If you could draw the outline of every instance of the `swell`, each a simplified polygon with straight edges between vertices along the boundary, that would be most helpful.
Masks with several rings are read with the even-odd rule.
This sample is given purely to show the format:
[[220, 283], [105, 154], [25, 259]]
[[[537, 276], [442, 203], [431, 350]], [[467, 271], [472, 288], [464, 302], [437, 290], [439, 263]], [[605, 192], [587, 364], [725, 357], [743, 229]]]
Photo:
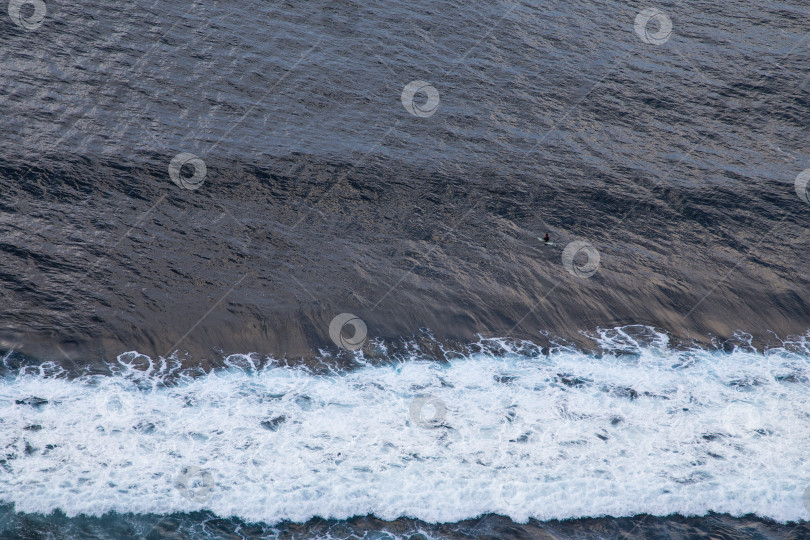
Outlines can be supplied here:
[[[801, 263], [808, 249], [800, 240], [806, 219], [789, 183], [737, 181], [731, 188], [702, 189], [612, 182], [587, 187], [504, 175], [472, 164], [454, 173], [370, 156], [360, 164], [296, 153], [264, 164], [209, 158], [207, 183], [195, 191], [181, 190], [167, 178], [170, 156], [154, 154], [130, 161], [64, 158], [45, 160], [54, 166], [26, 170], [16, 161], [2, 161], [3, 187], [10, 194], [1, 218], [5, 232], [0, 269], [6, 279], [2, 345], [40, 357], [71, 362], [82, 356], [112, 360], [120, 351], [134, 349], [158, 357], [185, 350], [196, 362], [249, 349], [276, 356], [311, 357], [330, 345], [328, 324], [337, 313], [350, 312], [365, 320], [371, 337], [392, 341], [430, 328], [439, 340], [469, 342], [477, 335], [539, 339], [544, 332], [590, 346], [579, 330], [641, 322], [669, 329], [677, 338], [708, 343], [707, 336], [728, 338], [741, 328], [765, 344], [772, 332], [781, 337], [804, 332], [810, 319], [805, 273]], [[584, 279], [567, 272], [561, 255], [566, 244], [585, 239], [600, 253], [600, 266], [594, 276]], [[557, 246], [543, 246], [536, 236], [549, 231]]]
[[[441, 6], [395, 1], [378, 4], [345, 1], [217, 6], [132, 5], [113, 14], [99, 3], [54, 5], [41, 32], [25, 32], [4, 16], [3, 96], [5, 145], [0, 152], [2, 308], [0, 346], [73, 365], [82, 358], [111, 359], [132, 348], [156, 357], [186, 351], [192, 362], [248, 350], [310, 359], [328, 345], [328, 323], [339, 313], [351, 312], [364, 320], [373, 336], [388, 340], [411, 337], [427, 326], [442, 340], [468, 342], [477, 334], [537, 339], [545, 332], [590, 345], [578, 332], [638, 321], [665, 328], [686, 341], [729, 337], [740, 328], [760, 340], [803, 333], [810, 323], [806, 203], [795, 194], [794, 181], [806, 161], [808, 99], [802, 52], [804, 9], [797, 1], [754, 10], [740, 1], [727, 11], [694, 4], [679, 11], [670, 42], [658, 47], [640, 41], [632, 28], [637, 8], [620, 3], [531, 5], [450, 3]], [[602, 257], [599, 271], [585, 280], [566, 272], [561, 251], [572, 241], [589, 241]], [[181, 152], [198, 154], [210, 175], [195, 191], [183, 190], [169, 180], [168, 165]], [[415, 79], [428, 81], [440, 95], [440, 107], [429, 119], [412, 115], [401, 104], [402, 89]], [[542, 246], [536, 239], [548, 231], [557, 246]], [[481, 21], [496, 23], [483, 41]]]

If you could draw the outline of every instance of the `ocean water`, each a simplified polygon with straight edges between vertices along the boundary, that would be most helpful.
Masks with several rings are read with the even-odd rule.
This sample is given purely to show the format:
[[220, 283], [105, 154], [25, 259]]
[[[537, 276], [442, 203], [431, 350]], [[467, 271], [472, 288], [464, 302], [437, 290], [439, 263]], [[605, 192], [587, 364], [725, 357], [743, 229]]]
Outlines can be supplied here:
[[612, 517], [725, 514], [738, 517], [753, 514], [782, 524], [806, 521], [810, 516], [810, 475], [807, 471], [810, 406], [810, 343], [804, 339], [762, 352], [743, 345], [732, 350], [672, 349], [667, 335], [650, 328], [618, 328], [599, 332], [600, 354], [588, 354], [562, 345], [546, 351], [529, 343], [495, 340], [478, 343], [483, 351], [442, 361], [415, 356], [395, 362], [370, 362], [358, 352], [352, 365], [336, 370], [287, 367], [255, 355], [230, 355], [224, 367], [205, 373], [181, 369], [178, 362], [124, 352], [110, 368], [111, 374], [68, 378], [53, 365], [13, 366], [8, 357], [0, 395], [0, 435], [5, 444], [0, 497], [19, 513], [48, 515], [57, 510], [67, 516], [211, 514], [269, 526], [372, 515], [389, 522], [404, 516], [426, 523], [464, 522], [494, 513], [520, 523], [604, 516]]
[[640, 2], [344, 0], [214, 2], [9, 0], [0, 17], [0, 538], [810, 538], [808, 377], [810, 156], [809, 8], [803, 1]]

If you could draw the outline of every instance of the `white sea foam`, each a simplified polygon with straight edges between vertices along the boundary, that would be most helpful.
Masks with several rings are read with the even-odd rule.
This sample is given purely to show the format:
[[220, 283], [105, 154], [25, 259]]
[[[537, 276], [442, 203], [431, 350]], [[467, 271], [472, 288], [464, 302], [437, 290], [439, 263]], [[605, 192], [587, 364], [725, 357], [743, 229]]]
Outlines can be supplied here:
[[[602, 333], [605, 349], [636, 353], [593, 356], [565, 349], [531, 357], [513, 352], [497, 357], [480, 353], [445, 364], [413, 361], [326, 375], [288, 367], [253, 368], [248, 357], [232, 357], [234, 367], [161, 385], [159, 365], [145, 370], [131, 361], [135, 354], [121, 355], [119, 375], [71, 380], [46, 374], [22, 373], [0, 382], [0, 501], [15, 503], [16, 511], [98, 515], [109, 511], [161, 514], [210, 508], [215, 514], [271, 523], [281, 520], [305, 521], [314, 516], [341, 518], [371, 513], [386, 520], [408, 515], [432, 522], [456, 521], [494, 511], [517, 520], [655, 514], [753, 513], [779, 521], [810, 519], [801, 497], [810, 481], [810, 354], [788, 350], [678, 351], [668, 348], [664, 334], [640, 348], [624, 330]], [[46, 399], [48, 404], [16, 403], [32, 397]]]

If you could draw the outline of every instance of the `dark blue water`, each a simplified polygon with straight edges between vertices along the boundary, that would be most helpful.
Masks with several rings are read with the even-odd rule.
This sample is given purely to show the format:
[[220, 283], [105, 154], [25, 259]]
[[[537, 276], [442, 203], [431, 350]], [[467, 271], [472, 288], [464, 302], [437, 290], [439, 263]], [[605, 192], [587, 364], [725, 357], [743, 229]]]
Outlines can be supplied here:
[[[8, 538], [157, 536], [151, 521], [171, 520], [160, 536], [403, 537], [541, 536], [798, 538], [806, 473], [783, 474], [807, 457], [792, 441], [807, 426], [798, 397], [790, 417], [778, 412], [805, 389], [810, 306], [808, 256], [810, 72], [810, 9], [803, 2], [510, 2], [290, 1], [108, 3], [11, 0], [0, 15], [0, 190], [0, 349], [3, 353], [0, 501], [17, 505], [0, 525]], [[590, 498], [593, 508], [560, 502], [547, 511], [531, 504], [490, 501], [474, 487], [476, 505], [419, 505], [416, 498], [341, 494], [335, 516], [313, 517], [334, 507], [318, 502], [263, 514], [203, 505], [194, 512], [154, 506], [172, 487], [112, 503], [82, 471], [104, 468], [98, 449], [114, 443], [108, 428], [83, 454], [72, 421], [124, 422], [115, 428], [136, 446], [110, 451], [125, 463], [142, 444], [161, 457], [166, 436], [205, 444], [195, 457], [226, 485], [235, 486], [215, 448], [237, 436], [271, 437], [300, 413], [324, 407], [323, 427], [343, 425], [329, 400], [302, 407], [303, 391], [286, 389], [284, 422], [277, 410], [253, 419], [254, 403], [240, 403], [221, 433], [175, 430], [160, 394], [177, 377], [199, 378], [216, 388], [212, 370], [230, 368], [231, 355], [253, 353], [256, 363], [328, 374], [426, 360], [449, 364], [481, 354], [496, 367], [510, 351], [480, 346], [481, 338], [527, 339], [513, 351], [523, 362], [549, 369], [547, 384], [564, 390], [512, 404], [527, 422], [550, 422], [532, 432], [590, 456], [597, 444], [647, 448], [653, 457], [669, 414], [702, 426], [679, 439], [701, 457], [649, 470], [645, 481], [615, 485], [665, 486], [651, 498], [617, 494], [616, 506]], [[586, 369], [594, 358], [648, 355], [688, 369], [680, 386], [648, 365], [641, 371], [606, 369], [604, 382]], [[490, 388], [474, 403], [498, 403], [508, 424], [517, 427], [488, 371], [481, 381], [456, 380], [463, 392], [444, 398], [450, 411], [482, 388]], [[450, 392], [439, 378], [382, 388], [359, 401], [374, 402], [391, 392], [405, 403], [424, 388]], [[638, 412], [636, 423], [612, 424], [597, 414], [603, 401]], [[116, 406], [81, 407], [107, 385], [123, 389]], [[542, 477], [541, 442], [519, 432], [506, 439], [535, 443], [530, 479]], [[565, 481], [574, 486], [588, 470], [567, 453]], [[296, 457], [315, 435], [307, 431], [288, 434]], [[453, 426], [458, 434], [486, 430], [475, 415]], [[149, 411], [125, 407], [151, 388]], [[178, 470], [170, 459], [164, 472], [143, 468], [170, 483]], [[380, 424], [396, 434], [407, 413], [393, 416]], [[263, 399], [250, 378], [239, 399]], [[308, 473], [336, 457], [321, 448]], [[717, 354], [731, 358], [729, 371], [710, 369]], [[748, 473], [748, 483], [728, 484], [735, 466]], [[122, 360], [144, 376], [121, 380]], [[557, 367], [561, 345], [577, 362]], [[468, 455], [455, 449], [441, 457], [462, 464]], [[665, 410], [653, 395], [685, 403]], [[504, 384], [518, 384], [515, 374], [492, 373]], [[449, 485], [468, 486], [461, 466]], [[56, 470], [69, 484], [48, 490]], [[493, 515], [485, 533], [477, 530], [480, 515]], [[669, 336], [664, 349], [649, 334]], [[273, 516], [304, 516], [274, 524]], [[424, 487], [438, 494], [441, 482]]]

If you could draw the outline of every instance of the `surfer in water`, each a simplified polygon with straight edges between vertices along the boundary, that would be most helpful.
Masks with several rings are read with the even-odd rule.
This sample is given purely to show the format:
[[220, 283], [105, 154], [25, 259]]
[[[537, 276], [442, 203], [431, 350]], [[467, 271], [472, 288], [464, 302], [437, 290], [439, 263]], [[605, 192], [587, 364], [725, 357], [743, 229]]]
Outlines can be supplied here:
[[550, 241], [549, 235], [550, 234], [546, 233], [543, 239], [544, 242], [549, 243]]

